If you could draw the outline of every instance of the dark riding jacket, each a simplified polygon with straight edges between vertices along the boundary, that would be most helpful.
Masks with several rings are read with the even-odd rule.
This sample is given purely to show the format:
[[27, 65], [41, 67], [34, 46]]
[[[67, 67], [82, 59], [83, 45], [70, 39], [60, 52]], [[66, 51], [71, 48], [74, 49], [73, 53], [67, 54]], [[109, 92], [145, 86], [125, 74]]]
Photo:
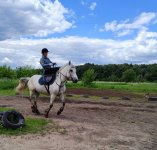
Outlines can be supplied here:
[[45, 57], [44, 54], [40, 60], [40, 62], [41, 66], [45, 69], [44, 70], [51, 68], [52, 64], [53, 64], [48, 57]]

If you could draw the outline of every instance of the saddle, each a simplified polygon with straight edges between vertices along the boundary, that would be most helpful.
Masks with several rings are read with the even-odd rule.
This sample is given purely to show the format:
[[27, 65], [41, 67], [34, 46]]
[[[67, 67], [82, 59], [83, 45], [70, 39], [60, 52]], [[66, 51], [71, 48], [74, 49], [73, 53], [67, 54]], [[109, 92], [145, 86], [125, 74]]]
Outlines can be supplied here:
[[49, 86], [54, 83], [54, 82], [56, 78], [56, 74], [59, 69], [59, 67], [53, 67], [55, 68], [51, 68], [44, 70], [44, 72], [41, 78], [39, 79], [39, 83], [40, 85], [44, 85], [48, 93], [49, 94], [50, 94], [49, 90]]
[[[55, 75], [51, 75], [53, 76], [42, 76], [39, 80], [39, 84], [42, 85], [49, 85], [53, 84], [55, 79]], [[48, 82], [47, 78], [50, 78]]]

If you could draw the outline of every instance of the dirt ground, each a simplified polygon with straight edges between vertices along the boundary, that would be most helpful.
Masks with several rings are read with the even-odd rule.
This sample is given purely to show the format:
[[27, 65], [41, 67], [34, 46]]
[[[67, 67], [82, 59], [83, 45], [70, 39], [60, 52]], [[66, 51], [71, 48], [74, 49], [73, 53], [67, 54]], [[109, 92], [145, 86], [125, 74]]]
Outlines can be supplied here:
[[[115, 93], [111, 93], [104, 91], [92, 91], [70, 90], [66, 93], [85, 95], [84, 94], [100, 96], [100, 98], [94, 99], [92, 97], [86, 98], [82, 97], [76, 100], [75, 97], [66, 97], [66, 106], [63, 113], [59, 116], [56, 114], [61, 104], [59, 100], [56, 101], [50, 113], [49, 118], [67, 130], [67, 134], [61, 134], [56, 132], [50, 133], [43, 135], [33, 134], [35, 135], [30, 134], [21, 136], [8, 137], [0, 134], [0, 150], [157, 150], [157, 102], [149, 102], [139, 97], [137, 101], [137, 96], [129, 93], [124, 93], [120, 92], [116, 95]], [[20, 111], [24, 116], [35, 116], [31, 111], [30, 107], [30, 103], [27, 97], [4, 97], [0, 96], [0, 106], [8, 106], [13, 107]], [[41, 97], [38, 102], [39, 109], [42, 113], [48, 106], [49, 101], [48, 97]], [[121, 100], [119, 99], [124, 96], [127, 96], [131, 98], [131, 100]], [[116, 98], [102, 99], [102, 96], [107, 96], [118, 97]]]
[[97, 89], [84, 89], [86, 90], [82, 89], [78, 89], [78, 88], [76, 89], [67, 89], [66, 93], [69, 94], [87, 95], [94, 96], [105, 97], [103, 96], [108, 97], [123, 97], [136, 98], [140, 98], [142, 97], [138, 94], [134, 94], [134, 93], [119, 91], [117, 90], [113, 90], [107, 89], [109, 90], [105, 90], [101, 89], [103, 90]]

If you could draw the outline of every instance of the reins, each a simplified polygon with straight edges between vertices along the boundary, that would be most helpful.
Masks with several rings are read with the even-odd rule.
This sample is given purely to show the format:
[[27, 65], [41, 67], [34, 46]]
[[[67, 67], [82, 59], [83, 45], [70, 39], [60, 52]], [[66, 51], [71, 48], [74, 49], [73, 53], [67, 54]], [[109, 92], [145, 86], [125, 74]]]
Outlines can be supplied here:
[[[62, 73], [58, 71], [58, 75], [56, 76], [60, 75], [60, 81], [61, 79], [61, 75], [65, 77], [65, 81], [61, 82], [61, 84], [59, 84], [56, 82], [57, 76], [54, 82], [55, 83], [57, 83], [55, 84], [59, 86], [59, 91], [57, 95], [59, 95], [61, 88], [64, 87], [65, 83], [67, 79], [67, 76], [66, 76]], [[48, 84], [48, 86], [44, 85], [45, 88], [48, 94], [50, 95], [49, 86]]]
[[48, 94], [50, 95], [49, 86], [50, 85], [46, 86], [44, 83], [44, 86]]
[[59, 86], [59, 90], [57, 95], [59, 95], [60, 91], [61, 88], [64, 87], [65, 83], [67, 79], [67, 78], [63, 73], [59, 72], [58, 71], [58, 76], [60, 73], [60, 79], [61, 81], [61, 76], [62, 74], [65, 78], [65, 81], [63, 83], [62, 81], [60, 85], [55, 81], [56, 85], [58, 85]]
[[[67, 76], [60, 72], [64, 67], [65, 67], [67, 66], [62, 67], [58, 72], [58, 75], [56, 75], [60, 77], [60, 81], [62, 76], [65, 77], [65, 81], [64, 81], [59, 84], [56, 82], [57, 76], [54, 82], [55, 83], [57, 83], [55, 84], [59, 86], [59, 90], [57, 95], [61, 94], [60, 93], [61, 88], [64, 87], [66, 80], [68, 79]], [[49, 95], [50, 95], [49, 86], [49, 84], [47, 88], [46, 85], [44, 85], [46, 90]], [[71, 79], [72, 77], [71, 76], [71, 72], [70, 75]], [[70, 67], [73, 68], [73, 67], [74, 66]]]

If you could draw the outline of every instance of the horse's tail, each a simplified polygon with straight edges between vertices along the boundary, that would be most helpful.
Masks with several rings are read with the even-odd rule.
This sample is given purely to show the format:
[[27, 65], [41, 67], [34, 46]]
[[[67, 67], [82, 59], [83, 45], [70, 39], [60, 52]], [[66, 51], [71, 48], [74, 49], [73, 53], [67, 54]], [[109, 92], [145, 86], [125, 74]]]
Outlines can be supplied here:
[[27, 89], [27, 84], [30, 78], [28, 77], [22, 77], [21, 79], [20, 77], [19, 83], [15, 90], [16, 90], [16, 94], [19, 95], [23, 95], [23, 92], [26, 87]]

